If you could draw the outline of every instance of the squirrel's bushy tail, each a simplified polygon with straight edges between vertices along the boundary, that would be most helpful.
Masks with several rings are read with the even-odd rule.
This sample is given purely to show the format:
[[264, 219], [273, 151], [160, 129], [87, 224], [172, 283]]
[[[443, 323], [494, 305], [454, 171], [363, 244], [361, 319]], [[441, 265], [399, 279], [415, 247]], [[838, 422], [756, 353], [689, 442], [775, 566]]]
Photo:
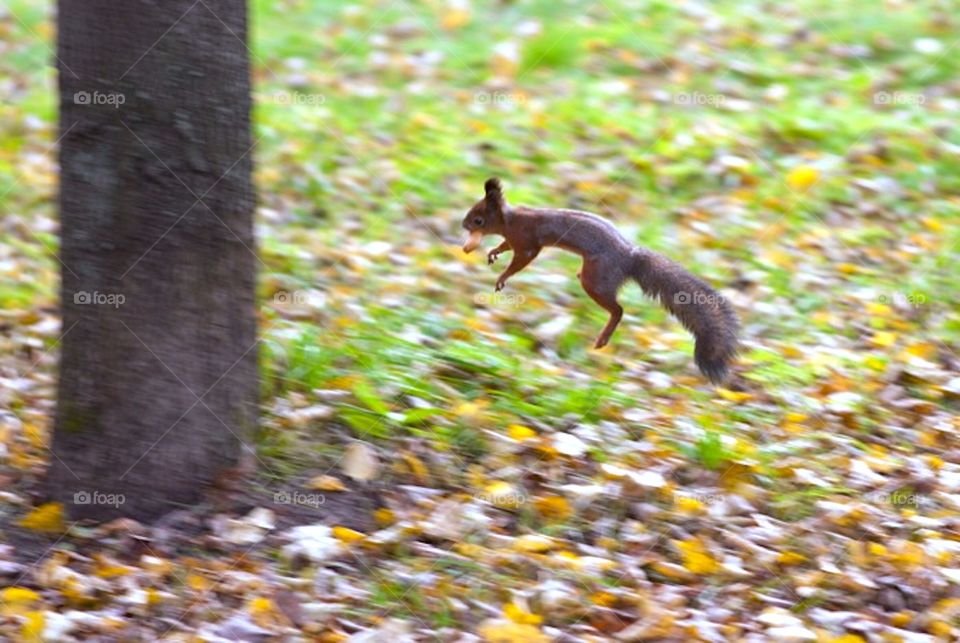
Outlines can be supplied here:
[[656, 299], [695, 336], [695, 362], [703, 373], [714, 383], [721, 383], [728, 375], [730, 362], [738, 350], [738, 320], [729, 302], [707, 284], [670, 259], [648, 250], [636, 248], [633, 254], [632, 276], [648, 296]]

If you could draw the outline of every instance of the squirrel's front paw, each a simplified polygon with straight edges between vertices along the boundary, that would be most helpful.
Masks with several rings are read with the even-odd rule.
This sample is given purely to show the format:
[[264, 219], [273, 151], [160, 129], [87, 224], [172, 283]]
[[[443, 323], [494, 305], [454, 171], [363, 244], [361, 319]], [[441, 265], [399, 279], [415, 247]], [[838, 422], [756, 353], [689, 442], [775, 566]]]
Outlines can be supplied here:
[[488, 265], [493, 265], [491, 264], [495, 263], [498, 258], [499, 254], [495, 251], [490, 251], [487, 257], [488, 261]]

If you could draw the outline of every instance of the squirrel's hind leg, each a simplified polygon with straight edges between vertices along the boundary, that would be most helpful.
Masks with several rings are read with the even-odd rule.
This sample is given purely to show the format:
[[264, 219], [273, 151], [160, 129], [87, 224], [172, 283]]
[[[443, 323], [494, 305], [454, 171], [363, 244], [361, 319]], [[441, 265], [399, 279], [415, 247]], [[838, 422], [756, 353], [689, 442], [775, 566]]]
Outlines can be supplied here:
[[623, 309], [619, 304], [616, 297], [620, 285], [615, 278], [615, 271], [608, 270], [601, 266], [596, 261], [585, 260], [579, 276], [582, 285], [586, 293], [598, 304], [610, 313], [610, 317], [597, 339], [594, 347], [598, 349], [606, 345], [622, 318]]

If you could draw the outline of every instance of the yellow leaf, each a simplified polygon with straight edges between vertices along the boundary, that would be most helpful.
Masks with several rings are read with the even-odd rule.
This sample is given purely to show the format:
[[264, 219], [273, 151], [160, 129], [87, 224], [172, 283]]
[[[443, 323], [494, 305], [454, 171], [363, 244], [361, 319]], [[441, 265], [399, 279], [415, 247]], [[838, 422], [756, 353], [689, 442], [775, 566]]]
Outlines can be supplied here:
[[58, 534], [63, 533], [66, 529], [63, 518], [63, 507], [61, 503], [51, 502], [39, 506], [18, 522], [17, 524], [21, 526], [34, 531], [54, 533]]
[[568, 551], [562, 551], [555, 554], [552, 559], [562, 567], [593, 575], [598, 574], [602, 574], [617, 568], [619, 564], [615, 561], [607, 558], [601, 558], [593, 556], [580, 557], [575, 553]]
[[823, 325], [835, 325], [837, 317], [828, 311], [821, 311], [823, 310], [814, 312], [810, 317], [814, 321]]
[[656, 561], [650, 566], [653, 570], [665, 577], [678, 582], [689, 582], [692, 578], [685, 568], [682, 566], [664, 561]]
[[472, 464], [467, 467], [466, 476], [467, 484], [474, 488], [480, 488], [485, 486], [486, 472], [482, 467], [476, 464]]
[[786, 182], [792, 189], [800, 191], [806, 191], [819, 180], [819, 172], [816, 168], [806, 165], [801, 165], [791, 170], [786, 177]]
[[250, 600], [247, 605], [247, 610], [253, 622], [262, 627], [268, 627], [284, 619], [271, 599], [264, 597], [257, 597]]
[[541, 616], [527, 611], [522, 607], [512, 602], [504, 606], [503, 610], [506, 617], [515, 623], [522, 624], [537, 625], [541, 623], [543, 619]]
[[457, 553], [468, 558], [476, 559], [483, 555], [485, 551], [484, 547], [471, 543], [458, 543], [454, 545], [453, 550]]
[[466, 326], [472, 330], [480, 332], [493, 332], [493, 328], [483, 320], [478, 318], [472, 318], [465, 320]]
[[[473, 132], [482, 134], [490, 130], [490, 126], [486, 123], [482, 121], [473, 119], [475, 120], [468, 120], [467, 124]], [[469, 257], [477, 255], [476, 253], [469, 255], [463, 252], [457, 245], [454, 251], [458, 250], [464, 259], [465, 260]]]
[[374, 513], [374, 517], [378, 524], [383, 525], [389, 525], [394, 523], [396, 519], [394, 512], [386, 508], [379, 508]]
[[475, 402], [462, 402], [453, 409], [453, 414], [459, 418], [467, 418], [474, 417], [480, 414], [489, 403], [485, 400], [479, 400]]
[[799, 564], [807, 560], [806, 556], [797, 552], [789, 551], [785, 551], [780, 553], [777, 559], [778, 563], [785, 566], [790, 566]]
[[70, 577], [61, 581], [60, 588], [61, 595], [67, 604], [74, 607], [83, 608], [89, 608], [94, 604], [95, 599], [90, 588], [84, 586], [74, 577]]
[[413, 115], [409, 120], [419, 129], [434, 127], [437, 125], [437, 120], [428, 114], [420, 112]]
[[40, 599], [40, 595], [36, 592], [27, 588], [15, 586], [3, 589], [0, 593], [0, 603], [7, 604], [23, 604], [32, 602]]
[[261, 614], [274, 611], [275, 607], [273, 603], [269, 598], [261, 597], [256, 597], [248, 602], [248, 611], [253, 615]]
[[21, 641], [28, 643], [41, 643], [43, 640], [42, 634], [45, 626], [45, 619], [44, 612], [40, 611], [32, 611], [25, 614], [25, 619], [21, 627]]
[[897, 334], [887, 331], [881, 331], [876, 333], [875, 333], [871, 340], [874, 345], [882, 347], [890, 347], [897, 341]]
[[330, 492], [346, 491], [348, 489], [339, 478], [331, 475], [318, 475], [311, 479], [306, 486], [311, 489]]
[[259, 182], [262, 184], [273, 184], [279, 182], [282, 177], [281, 173], [277, 168], [261, 167], [257, 173]]
[[781, 249], [775, 249], [764, 252], [764, 260], [774, 264], [782, 268], [793, 268], [795, 262], [793, 256]]
[[699, 513], [705, 510], [705, 504], [694, 498], [687, 496], [680, 496], [676, 498], [675, 503], [678, 509], [679, 510], [686, 513]]
[[907, 541], [902, 543], [898, 551], [889, 558], [891, 562], [902, 569], [913, 569], [923, 564], [925, 560], [925, 553], [922, 547], [916, 543]]
[[888, 551], [886, 547], [879, 543], [871, 542], [867, 544], [867, 549], [870, 554], [877, 557], [882, 557], [886, 555]]
[[515, 623], [507, 619], [489, 619], [480, 624], [477, 630], [481, 637], [489, 643], [548, 643], [551, 639], [545, 635], [534, 625]]
[[204, 591], [211, 587], [211, 582], [204, 576], [194, 573], [190, 573], [186, 579], [187, 586], [198, 592]]
[[927, 342], [913, 343], [906, 347], [904, 352], [911, 356], [923, 359], [930, 359], [935, 356], [937, 349], [937, 345]]
[[38, 449], [46, 447], [47, 440], [43, 430], [38, 426], [32, 423], [25, 423], [22, 428], [24, 435], [31, 446]]
[[454, 8], [444, 13], [441, 19], [441, 27], [446, 30], [451, 30], [459, 28], [469, 23], [471, 18], [470, 13], [466, 10]]
[[674, 543], [680, 552], [683, 562], [684, 567], [692, 573], [700, 575], [706, 575], [717, 573], [720, 569], [720, 565], [708, 552], [700, 540], [694, 538], [684, 541], [675, 540]]
[[508, 426], [508, 433], [511, 438], [518, 441], [528, 440], [536, 437], [537, 433], [532, 429], [522, 425], [512, 424]]
[[888, 304], [869, 302], [866, 307], [869, 313], [876, 316], [883, 317], [889, 317], [892, 313], [892, 309]]
[[335, 537], [342, 542], [348, 544], [362, 540], [366, 538], [366, 535], [362, 533], [343, 526], [334, 526], [332, 530], [334, 537]]
[[413, 454], [405, 451], [401, 454], [403, 459], [411, 473], [421, 485], [429, 482], [429, 470], [422, 460]]
[[926, 630], [941, 640], [956, 640], [953, 635], [953, 629], [949, 623], [942, 621], [932, 621]]
[[838, 264], [837, 267], [842, 273], [847, 274], [856, 274], [861, 271], [861, 267], [855, 264], [844, 262]]
[[753, 399], [753, 394], [746, 392], [739, 392], [726, 389], [722, 387], [718, 389], [719, 394], [723, 399], [734, 402], [743, 402]]
[[110, 578], [127, 575], [131, 572], [131, 568], [120, 565], [106, 565], [102, 567], [98, 567], [95, 573], [97, 577], [106, 578]]
[[600, 591], [592, 594], [590, 597], [591, 602], [602, 607], [611, 607], [616, 603], [617, 599], [615, 595], [605, 591]]
[[332, 389], [347, 390], [352, 390], [356, 385], [360, 378], [355, 375], [346, 375], [329, 380], [328, 387]]
[[551, 538], [537, 534], [528, 534], [516, 538], [513, 544], [513, 549], [519, 552], [534, 553], [538, 553], [543, 552], [555, 547], [557, 543]]
[[534, 505], [540, 515], [550, 520], [559, 521], [568, 518], [572, 513], [572, 509], [568, 501], [563, 496], [547, 496], [535, 500]]

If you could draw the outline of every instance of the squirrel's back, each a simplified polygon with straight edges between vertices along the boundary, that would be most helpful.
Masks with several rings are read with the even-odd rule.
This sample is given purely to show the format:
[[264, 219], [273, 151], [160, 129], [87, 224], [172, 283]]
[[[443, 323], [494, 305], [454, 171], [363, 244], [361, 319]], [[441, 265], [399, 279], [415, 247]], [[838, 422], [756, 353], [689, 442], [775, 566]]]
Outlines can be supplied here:
[[555, 246], [588, 257], [600, 254], [630, 254], [635, 246], [625, 239], [612, 223], [596, 215], [583, 211], [563, 209], [533, 208], [520, 206], [514, 209], [512, 215], [535, 220], [538, 240], [542, 246]]

